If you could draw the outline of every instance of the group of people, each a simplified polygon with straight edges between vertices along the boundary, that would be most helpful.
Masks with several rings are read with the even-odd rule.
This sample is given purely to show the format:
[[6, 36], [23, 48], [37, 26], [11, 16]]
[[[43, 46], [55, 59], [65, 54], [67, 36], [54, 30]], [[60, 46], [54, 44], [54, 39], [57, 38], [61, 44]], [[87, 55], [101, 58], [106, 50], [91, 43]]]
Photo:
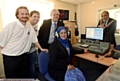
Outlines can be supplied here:
[[[39, 20], [40, 14], [38, 11], [32, 11], [29, 16], [29, 11], [27, 7], [24, 6], [20, 6], [20, 7], [16, 9], [16, 11], [15, 15], [18, 20], [10, 23], [0, 32], [0, 47], [2, 48], [1, 52], [3, 56], [3, 60], [5, 76], [7, 78], [27, 78], [33, 76], [33, 75], [34, 74], [30, 75], [27, 74], [31, 74], [32, 71], [30, 69], [34, 68], [32, 67], [34, 63], [33, 55], [34, 56], [36, 55], [32, 53], [35, 53], [34, 45], [36, 45], [41, 51], [48, 52], [48, 49], [43, 49], [40, 45], [38, 41], [37, 36], [36, 24], [37, 24]], [[30, 68], [27, 67], [31, 66], [30, 67]], [[33, 47], [30, 46], [32, 45]]]
[[[70, 81], [68, 77], [70, 77], [70, 75], [74, 74], [73, 78], [71, 78], [75, 81], [85, 81], [85, 78], [83, 74], [78, 68], [74, 67], [74, 66], [71, 59], [74, 54], [74, 51], [70, 42], [68, 38], [68, 32], [66, 28], [64, 27], [64, 23], [59, 21], [59, 12], [57, 9], [53, 9], [50, 15], [52, 19], [44, 20], [38, 32], [38, 27], [37, 23], [38, 23], [40, 18], [40, 14], [39, 12], [35, 10], [30, 12], [30, 15], [28, 8], [24, 6], [21, 6], [17, 8], [16, 11], [15, 15], [18, 20], [10, 23], [0, 32], [0, 48], [2, 49], [1, 52], [3, 56], [3, 60], [5, 75], [6, 78], [37, 78], [35, 68], [37, 54], [35, 46], [36, 48], [36, 45], [39, 49], [39, 54], [42, 50], [43, 51], [47, 53], [49, 52], [49, 58], [48, 71], [50, 75], [54, 80], [59, 81]], [[115, 43], [114, 38], [114, 34], [116, 27], [116, 20], [109, 18], [109, 13], [106, 11], [105, 10], [102, 14], [102, 18], [104, 18], [99, 22], [98, 27], [100, 27], [104, 28], [104, 35], [106, 36], [110, 36], [111, 38], [112, 43]], [[83, 49], [85, 50], [81, 50], [81, 53], [88, 52], [87, 49]], [[104, 23], [102, 22], [106, 22], [106, 26], [102, 24]], [[56, 37], [56, 32], [59, 35], [57, 36]], [[110, 21], [113, 20], [115, 21]]]
[[[65, 30], [64, 23], [59, 21], [59, 12], [57, 9], [53, 9], [51, 12], [51, 19], [47, 20], [44, 20], [42, 26], [41, 26], [39, 31], [37, 30], [38, 26], [37, 23], [38, 23], [40, 18], [40, 14], [39, 12], [35, 10], [30, 12], [30, 15], [28, 8], [24, 6], [21, 6], [17, 8], [16, 11], [15, 15], [18, 20], [10, 23], [0, 32], [0, 48], [2, 49], [1, 52], [3, 56], [3, 60], [5, 76], [7, 78], [28, 78], [37, 78], [35, 69], [36, 59], [37, 55], [35, 46], [37, 46], [39, 48], [39, 52], [42, 51], [48, 53], [49, 48], [52, 44], [56, 38], [57, 41], [55, 34], [55, 31], [62, 26]], [[72, 66], [72, 70], [73, 69], [73, 65], [69, 65], [68, 64], [70, 70]], [[51, 75], [54, 74], [50, 72], [50, 74], [53, 78], [55, 77]], [[51, 62], [51, 57], [50, 60], [50, 66], [52, 65]], [[66, 39], [67, 36], [63, 37], [64, 39], [62, 40]], [[65, 33], [66, 32], [62, 33], [60, 33], [64, 35]], [[50, 58], [51, 56], [51, 50], [50, 53]], [[66, 68], [67, 64], [66, 63], [65, 69]], [[66, 42], [68, 42], [67, 40]], [[68, 44], [67, 46], [69, 46]], [[62, 58], [61, 60], [63, 60]], [[56, 78], [55, 80], [57, 80]], [[70, 49], [69, 50], [70, 52]], [[69, 54], [70, 56], [70, 53]], [[69, 61], [68, 62], [69, 64]], [[62, 78], [63, 80], [63, 77]]]

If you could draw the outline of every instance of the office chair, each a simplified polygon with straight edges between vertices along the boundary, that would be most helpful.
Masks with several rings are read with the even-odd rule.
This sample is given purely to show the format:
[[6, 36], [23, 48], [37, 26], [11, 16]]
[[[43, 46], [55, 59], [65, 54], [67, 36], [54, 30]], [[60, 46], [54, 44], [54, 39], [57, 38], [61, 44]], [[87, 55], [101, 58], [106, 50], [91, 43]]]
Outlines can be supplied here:
[[39, 71], [43, 76], [44, 74], [45, 79], [49, 81], [55, 81], [55, 80], [51, 78], [48, 72], [48, 66], [49, 58], [49, 54], [44, 52], [40, 52], [40, 54], [38, 56], [38, 63]]

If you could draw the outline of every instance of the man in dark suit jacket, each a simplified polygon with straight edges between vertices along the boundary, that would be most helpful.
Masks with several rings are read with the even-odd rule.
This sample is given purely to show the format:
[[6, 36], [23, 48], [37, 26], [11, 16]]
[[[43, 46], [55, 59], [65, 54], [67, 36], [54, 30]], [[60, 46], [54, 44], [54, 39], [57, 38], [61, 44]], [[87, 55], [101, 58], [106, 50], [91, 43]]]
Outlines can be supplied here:
[[98, 27], [100, 27], [104, 29], [104, 35], [103, 33], [104, 37], [103, 35], [103, 41], [107, 42], [111, 42], [110, 43], [115, 45], [113, 46], [116, 46], [115, 35], [114, 36], [116, 29], [117, 21], [116, 20], [109, 17], [109, 12], [107, 11], [103, 11], [101, 14], [102, 19], [100, 19], [98, 23]]
[[[55, 37], [55, 33], [56, 29], [60, 26], [64, 26], [64, 23], [59, 21], [59, 11], [57, 9], [53, 9], [51, 12], [51, 19], [45, 20], [44, 19], [43, 23], [40, 28], [39, 32], [38, 39], [39, 42], [42, 47], [43, 48], [47, 48], [48, 49], [51, 43], [54, 41]], [[56, 28], [55, 26], [56, 23]]]

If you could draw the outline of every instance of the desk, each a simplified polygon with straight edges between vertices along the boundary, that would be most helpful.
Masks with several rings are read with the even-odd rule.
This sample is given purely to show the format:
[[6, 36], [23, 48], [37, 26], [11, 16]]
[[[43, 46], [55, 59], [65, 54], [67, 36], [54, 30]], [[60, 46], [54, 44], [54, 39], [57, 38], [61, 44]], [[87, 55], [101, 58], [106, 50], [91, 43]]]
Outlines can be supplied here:
[[[79, 58], [78, 63], [80, 62], [80, 64], [78, 64], [78, 68], [79, 66], [80, 68], [83, 72], [85, 76], [87, 81], [95, 81], [108, 67], [116, 62], [117, 60], [112, 58], [112, 57], [109, 58], [103, 57], [110, 54], [110, 52], [107, 53], [103, 56], [99, 55], [99, 58], [96, 58], [95, 55], [97, 55], [89, 52], [88, 53], [78, 54], [75, 55], [76, 58], [77, 56], [78, 60]], [[112, 44], [110, 51], [113, 49], [113, 45]], [[83, 59], [82, 61], [80, 60]], [[83, 61], [84, 60], [86, 61]], [[87, 61], [89, 62], [86, 62]], [[91, 68], [92, 67], [94, 68]]]
[[75, 56], [88, 60], [93, 62], [101, 64], [106, 66], [110, 66], [110, 65], [115, 63], [117, 60], [112, 58], [113, 57], [107, 58], [103, 57], [105, 56], [100, 56], [100, 54], [98, 59], [97, 57], [96, 59], [95, 54], [91, 53], [85, 53], [83, 54], [76, 54]]
[[110, 65], [114, 64], [117, 60], [112, 58], [113, 57], [108, 58], [103, 57], [105, 56], [100, 56], [100, 54], [98, 59], [97, 57], [96, 59], [95, 54], [91, 53], [87, 53], [83, 54], [78, 54], [74, 55], [78, 58], [78, 66], [85, 76], [86, 80], [87, 81], [94, 81], [102, 75], [100, 74], [104, 74], [103, 73]]
[[117, 60], [112, 58], [113, 57], [106, 58], [103, 56], [109, 55], [114, 48], [114, 45], [111, 45], [110, 48], [109, 52], [102, 56], [101, 55], [97, 55], [100, 57], [98, 58], [95, 57], [96, 54], [88, 52], [89, 53], [77, 54], [74, 56], [79, 57], [83, 59], [84, 59], [97, 63], [107, 66], [109, 66], [115, 63]]

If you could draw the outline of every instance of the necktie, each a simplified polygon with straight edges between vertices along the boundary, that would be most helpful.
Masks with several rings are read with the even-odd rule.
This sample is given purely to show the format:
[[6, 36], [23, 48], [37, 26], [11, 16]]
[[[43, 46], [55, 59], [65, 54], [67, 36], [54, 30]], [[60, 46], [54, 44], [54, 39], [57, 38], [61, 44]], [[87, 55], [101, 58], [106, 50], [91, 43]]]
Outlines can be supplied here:
[[104, 26], [106, 26], [106, 22], [104, 22]]
[[55, 31], [57, 27], [57, 24], [55, 23], [53, 23], [51, 27], [49, 39], [48, 43], [51, 44], [55, 39]]
[[54, 23], [54, 29], [56, 30], [57, 25], [58, 24]]
[[55, 37], [55, 33], [57, 26], [56, 22], [55, 24], [54, 22], [54, 31], [53, 29], [54, 35], [54, 39]]

